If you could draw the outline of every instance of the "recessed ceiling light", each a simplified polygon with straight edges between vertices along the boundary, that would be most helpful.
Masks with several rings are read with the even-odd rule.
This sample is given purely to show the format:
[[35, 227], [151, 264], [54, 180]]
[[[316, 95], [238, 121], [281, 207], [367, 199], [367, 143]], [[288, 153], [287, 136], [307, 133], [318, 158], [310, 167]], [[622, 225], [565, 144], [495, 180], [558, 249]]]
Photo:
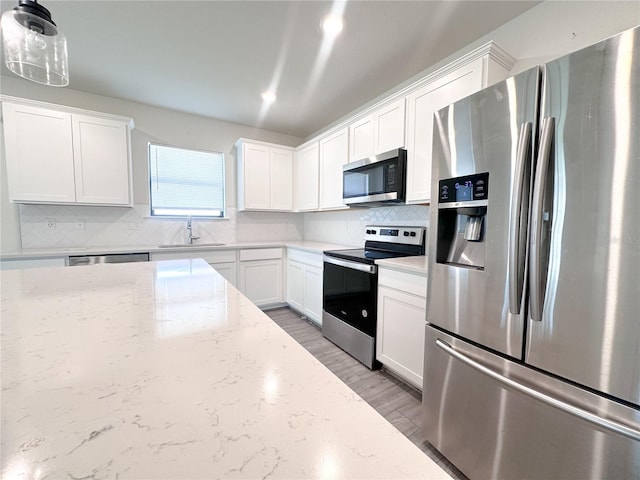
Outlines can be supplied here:
[[265, 103], [272, 103], [276, 100], [276, 96], [274, 92], [272, 91], [266, 91], [262, 93], [262, 98]]
[[342, 31], [343, 27], [343, 19], [339, 16], [333, 15], [329, 15], [322, 21], [322, 28], [326, 35], [332, 36], [336, 36]]

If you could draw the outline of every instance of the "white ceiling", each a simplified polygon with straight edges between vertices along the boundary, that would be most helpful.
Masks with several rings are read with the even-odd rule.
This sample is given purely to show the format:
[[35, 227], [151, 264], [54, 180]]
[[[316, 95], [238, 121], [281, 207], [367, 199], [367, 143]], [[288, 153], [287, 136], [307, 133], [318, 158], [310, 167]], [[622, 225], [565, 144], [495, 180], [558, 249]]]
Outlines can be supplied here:
[[[320, 54], [322, 39], [320, 21], [332, 9], [333, 1], [150, 1], [41, 0], [68, 39], [70, 82], [69, 88], [198, 114], [296, 136], [305, 137], [338, 119], [534, 6], [538, 1], [349, 1], [344, 6], [344, 28], [324, 62]], [[278, 99], [266, 112], [262, 110], [261, 91], [276, 85]], [[2, 12], [17, 5], [17, 1], [1, 0]], [[11, 75], [3, 65], [3, 74]]]

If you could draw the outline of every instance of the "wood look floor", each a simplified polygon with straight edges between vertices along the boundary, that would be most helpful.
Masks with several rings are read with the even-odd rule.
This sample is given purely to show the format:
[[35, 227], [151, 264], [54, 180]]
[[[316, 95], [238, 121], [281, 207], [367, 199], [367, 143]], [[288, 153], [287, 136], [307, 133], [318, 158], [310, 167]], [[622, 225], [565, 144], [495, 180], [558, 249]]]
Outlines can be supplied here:
[[421, 393], [392, 375], [384, 369], [372, 371], [322, 336], [321, 330], [314, 324], [308, 321], [296, 312], [287, 308], [280, 308], [264, 312], [270, 317], [293, 338], [351, 388], [434, 461], [444, 469], [454, 479], [464, 480], [468, 478], [438, 452], [425, 438], [421, 430]]

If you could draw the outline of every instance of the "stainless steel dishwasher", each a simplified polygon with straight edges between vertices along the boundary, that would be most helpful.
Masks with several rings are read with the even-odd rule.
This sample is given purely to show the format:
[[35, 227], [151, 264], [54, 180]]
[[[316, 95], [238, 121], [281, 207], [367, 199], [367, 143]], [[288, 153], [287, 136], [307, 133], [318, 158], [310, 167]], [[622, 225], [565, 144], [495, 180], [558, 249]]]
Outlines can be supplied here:
[[149, 262], [149, 252], [144, 253], [126, 253], [102, 255], [87, 255], [69, 256], [68, 266], [79, 266], [83, 265], [106, 264], [137, 262]]

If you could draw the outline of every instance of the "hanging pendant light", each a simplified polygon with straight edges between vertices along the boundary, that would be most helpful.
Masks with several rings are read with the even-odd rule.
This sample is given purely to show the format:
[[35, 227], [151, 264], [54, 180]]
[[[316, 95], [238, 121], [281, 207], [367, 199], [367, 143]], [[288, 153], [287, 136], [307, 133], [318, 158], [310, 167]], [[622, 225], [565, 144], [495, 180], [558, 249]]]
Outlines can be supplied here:
[[0, 22], [3, 38], [5, 61], [7, 68], [17, 75], [29, 80], [46, 85], [62, 87], [69, 85], [67, 44], [65, 36], [58, 31], [49, 11], [35, 0], [19, 0], [17, 7], [3, 14]]

